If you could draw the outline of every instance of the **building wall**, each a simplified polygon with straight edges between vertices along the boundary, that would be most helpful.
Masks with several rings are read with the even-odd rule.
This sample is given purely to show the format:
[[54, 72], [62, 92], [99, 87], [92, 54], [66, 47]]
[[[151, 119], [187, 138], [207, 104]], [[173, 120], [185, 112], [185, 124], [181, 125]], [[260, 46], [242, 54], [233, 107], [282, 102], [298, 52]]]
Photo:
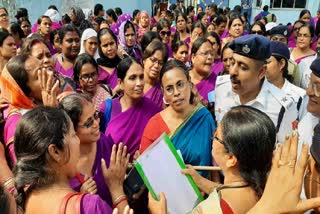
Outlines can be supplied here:
[[[294, 23], [299, 17], [299, 16], [301, 9], [269, 9], [269, 12], [275, 14], [277, 18], [277, 23], [281, 23], [286, 24], [289, 22]], [[320, 0], [307, 0], [306, 8], [310, 10], [312, 16], [314, 17], [316, 14], [319, 7], [320, 1]], [[254, 7], [253, 6], [251, 24], [253, 20], [253, 19], [257, 14], [261, 12], [264, 5], [269, 5], [270, 7], [270, 0], [262, 0], [262, 6], [263, 7], [259, 8]], [[242, 0], [233, 0], [229, 1], [229, 6], [231, 9], [236, 5], [240, 5], [241, 1]], [[253, 5], [255, 5], [257, 0], [253, 0]]]
[[[70, 7], [74, 5], [78, 5], [82, 8], [87, 8], [91, 6], [92, 10], [96, 3], [101, 3], [104, 7], [106, 9], [118, 7], [122, 8], [123, 12], [132, 14], [134, 9], [147, 10], [151, 15], [151, 0], [52, 0], [48, 1], [40, 0], [0, 0], [0, 5], [10, 4], [13, 12], [9, 16], [14, 17], [16, 11], [14, 8], [24, 7], [28, 9], [29, 13], [29, 18], [32, 23], [36, 21], [38, 17], [44, 14], [47, 9], [49, 5], [56, 5], [59, 10], [61, 16], [62, 15], [68, 12]], [[16, 19], [11, 19], [14, 20]]]

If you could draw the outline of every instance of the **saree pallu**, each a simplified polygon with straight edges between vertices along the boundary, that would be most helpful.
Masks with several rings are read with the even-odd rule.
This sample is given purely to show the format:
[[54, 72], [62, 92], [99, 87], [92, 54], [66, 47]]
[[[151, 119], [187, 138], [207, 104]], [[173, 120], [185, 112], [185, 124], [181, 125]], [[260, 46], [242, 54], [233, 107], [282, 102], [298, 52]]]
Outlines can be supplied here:
[[117, 84], [118, 77], [117, 76], [117, 71], [118, 70], [114, 69], [111, 74], [100, 66], [98, 68], [99, 75], [98, 78], [98, 82], [101, 84], [105, 84], [109, 85], [113, 90]]
[[223, 64], [220, 58], [219, 59], [215, 59], [211, 69], [211, 73], [213, 73], [217, 76], [222, 72], [224, 68], [223, 69]]
[[[150, 118], [160, 111], [160, 108], [158, 107], [150, 100], [148, 98], [142, 97], [135, 105], [123, 112], [121, 106], [120, 101], [121, 97], [112, 100], [111, 115], [110, 120], [108, 124], [105, 132], [106, 136], [111, 138], [115, 144], [119, 144], [121, 142], [126, 145], [132, 158], [134, 153], [139, 149], [142, 135], [145, 127], [147, 124]], [[110, 114], [110, 112], [104, 112], [104, 114]]]
[[9, 72], [5, 66], [2, 72], [0, 78], [0, 82], [1, 96], [7, 100], [10, 105], [8, 109], [7, 109], [5, 113], [6, 121], [4, 128], [4, 141], [6, 148], [6, 155], [9, 160], [9, 165], [12, 167], [16, 162], [16, 157], [14, 151], [14, 143], [13, 145], [14, 137], [14, 133], [19, 120], [24, 112], [31, 109], [35, 107], [35, 105], [31, 99], [27, 97], [14, 79]]
[[[216, 128], [212, 117], [210, 112], [202, 105], [198, 104], [194, 109], [187, 117], [183, 123], [170, 135], [170, 137], [176, 149], [176, 150], [180, 150], [183, 157], [185, 163], [190, 164], [194, 166], [208, 166], [212, 165], [212, 158], [211, 154], [212, 146], [212, 140], [213, 132]], [[201, 175], [205, 176], [209, 173], [205, 172], [200, 172]]]
[[85, 194], [82, 199], [80, 203], [80, 213], [83, 214], [93, 214], [91, 213], [98, 214], [107, 214], [112, 213], [112, 209], [111, 206], [101, 199], [99, 195], [97, 195]]
[[215, 72], [211, 72], [208, 78], [204, 79], [198, 83], [197, 82], [196, 87], [199, 93], [203, 98], [204, 100], [208, 101], [208, 93], [214, 90], [215, 88], [216, 81], [217, 75], [216, 76]]
[[155, 85], [147, 91], [143, 96], [148, 98], [153, 102], [161, 109], [162, 109], [164, 105], [163, 98], [163, 94], [161, 88], [160, 83], [158, 83]]
[[66, 70], [65, 70], [61, 64], [58, 59], [57, 59], [55, 63], [55, 71], [59, 72], [62, 75], [66, 77], [68, 77], [72, 79], [73, 79], [73, 71], [74, 67], [73, 66]]
[[[93, 177], [92, 178], [96, 183], [97, 188], [97, 192], [96, 194], [98, 195], [106, 202], [111, 206], [112, 206], [112, 200], [110, 192], [108, 186], [106, 185], [101, 166], [101, 160], [103, 157], [106, 163], [107, 167], [109, 167], [112, 148], [112, 141], [105, 136], [105, 135], [101, 133], [101, 136], [97, 144], [96, 156], [92, 167], [92, 173]], [[72, 189], [78, 192], [80, 192], [80, 191], [82, 184], [77, 177], [75, 177], [71, 179], [70, 178], [69, 182]]]

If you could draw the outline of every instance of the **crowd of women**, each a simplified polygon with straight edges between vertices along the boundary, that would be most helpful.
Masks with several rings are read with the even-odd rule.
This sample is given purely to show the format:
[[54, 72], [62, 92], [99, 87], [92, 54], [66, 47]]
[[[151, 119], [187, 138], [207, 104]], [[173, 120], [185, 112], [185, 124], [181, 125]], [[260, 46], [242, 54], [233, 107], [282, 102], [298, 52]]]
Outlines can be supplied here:
[[[205, 8], [184, 7], [181, 0], [166, 11], [156, 3], [153, 18], [145, 11], [134, 10], [132, 14], [123, 14], [120, 8], [105, 10], [101, 4], [96, 4], [93, 13], [85, 14], [80, 7], [74, 7], [61, 18], [58, 9], [53, 4], [32, 26], [25, 8], [18, 8], [15, 22], [10, 23], [7, 8], [0, 8], [0, 84], [1, 94], [0, 105], [2, 116], [0, 155], [0, 210], [4, 213], [139, 213], [163, 214], [167, 212], [165, 195], [161, 193], [156, 201], [143, 187], [133, 195], [128, 195], [124, 183], [129, 164], [134, 162], [163, 132], [169, 135], [174, 147], [179, 150], [187, 168], [180, 172], [192, 177], [206, 199], [193, 209], [190, 213], [276, 213], [301, 212], [320, 206], [320, 198], [300, 200], [304, 174], [308, 159], [308, 145], [301, 145], [298, 153], [298, 132], [288, 133], [284, 144], [276, 146], [276, 127], [267, 114], [249, 106], [237, 106], [228, 111], [217, 125], [215, 118], [213, 94], [218, 76], [228, 75], [233, 64], [233, 51], [229, 46], [230, 42], [245, 34], [259, 34], [270, 38], [272, 56], [268, 59], [266, 79], [279, 88], [303, 95], [309, 86], [311, 72], [306, 71], [316, 57], [320, 22], [312, 25], [310, 12], [304, 9], [288, 33], [286, 43], [290, 44], [291, 49], [276, 40], [270, 29], [266, 29], [267, 19], [262, 17], [250, 26], [239, 8], [223, 10], [212, 3]], [[220, 166], [220, 171], [196, 171], [192, 166]], [[319, 141], [320, 127], [316, 126], [313, 140]], [[289, 61], [295, 70], [288, 73]], [[294, 82], [294, 76], [300, 77], [298, 83]]]

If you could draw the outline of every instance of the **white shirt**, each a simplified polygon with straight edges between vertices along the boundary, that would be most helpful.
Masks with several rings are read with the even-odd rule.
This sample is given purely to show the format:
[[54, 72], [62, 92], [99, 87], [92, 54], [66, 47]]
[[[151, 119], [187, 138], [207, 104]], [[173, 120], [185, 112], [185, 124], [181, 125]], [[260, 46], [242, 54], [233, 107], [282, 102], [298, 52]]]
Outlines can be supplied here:
[[310, 149], [312, 143], [312, 139], [314, 131], [315, 126], [319, 123], [320, 119], [312, 115], [311, 113], [307, 112], [307, 113], [300, 121], [298, 125], [299, 140], [298, 153], [299, 155], [301, 152], [302, 144], [306, 142], [309, 146]]
[[317, 57], [317, 55], [313, 56], [311, 56], [303, 59], [298, 65], [301, 77], [300, 79], [301, 79], [300, 83], [300, 87], [305, 89], [307, 88], [310, 81], [310, 77], [312, 72], [310, 68], [310, 66], [312, 63]]
[[[279, 114], [283, 106], [285, 110], [279, 130], [277, 134], [277, 138], [279, 143], [284, 143], [285, 136], [292, 133], [292, 122], [296, 120], [298, 116], [298, 112], [294, 103], [293, 98], [289, 97], [280, 89], [276, 87], [270, 83], [265, 79], [259, 93], [255, 99], [248, 102], [244, 104], [255, 108], [267, 114], [273, 122], [276, 128], [277, 127]], [[217, 79], [215, 93], [216, 96], [215, 101], [215, 113], [216, 119], [219, 124], [224, 114], [229, 111], [232, 107], [236, 106], [241, 105], [239, 97], [236, 93], [232, 91], [232, 88], [229, 75], [224, 76], [219, 76]]]
[[[310, 149], [312, 142], [314, 131], [315, 126], [319, 123], [320, 119], [312, 115], [311, 113], [307, 112], [305, 116], [301, 119], [298, 125], [299, 140], [298, 149], [298, 157], [300, 156], [302, 148], [303, 143], [307, 143], [309, 145], [309, 149]], [[305, 189], [303, 185], [303, 187], [300, 196], [301, 199], [305, 199], [306, 198], [305, 193]], [[307, 213], [311, 213], [309, 212], [304, 212]]]
[[287, 96], [292, 98], [296, 106], [297, 106], [300, 99], [301, 97], [302, 101], [302, 102], [299, 109], [299, 119], [301, 119], [307, 112], [306, 108], [307, 106], [308, 101], [308, 97], [306, 94], [306, 90], [302, 89], [303, 88], [298, 87], [291, 83], [286, 79], [285, 78], [285, 82], [282, 88], [280, 89], [283, 90], [285, 92], [286, 96]]

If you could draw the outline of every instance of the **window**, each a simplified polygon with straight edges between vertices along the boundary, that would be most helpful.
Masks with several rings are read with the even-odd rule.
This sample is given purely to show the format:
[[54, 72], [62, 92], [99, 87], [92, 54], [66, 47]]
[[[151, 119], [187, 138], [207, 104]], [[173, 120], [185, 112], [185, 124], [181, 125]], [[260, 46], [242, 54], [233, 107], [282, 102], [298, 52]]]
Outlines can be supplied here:
[[306, 1], [308, 0], [271, 0], [271, 8], [305, 8], [306, 4]]
[[256, 0], [256, 7], [259, 7], [259, 9], [262, 5], [262, 0]]

